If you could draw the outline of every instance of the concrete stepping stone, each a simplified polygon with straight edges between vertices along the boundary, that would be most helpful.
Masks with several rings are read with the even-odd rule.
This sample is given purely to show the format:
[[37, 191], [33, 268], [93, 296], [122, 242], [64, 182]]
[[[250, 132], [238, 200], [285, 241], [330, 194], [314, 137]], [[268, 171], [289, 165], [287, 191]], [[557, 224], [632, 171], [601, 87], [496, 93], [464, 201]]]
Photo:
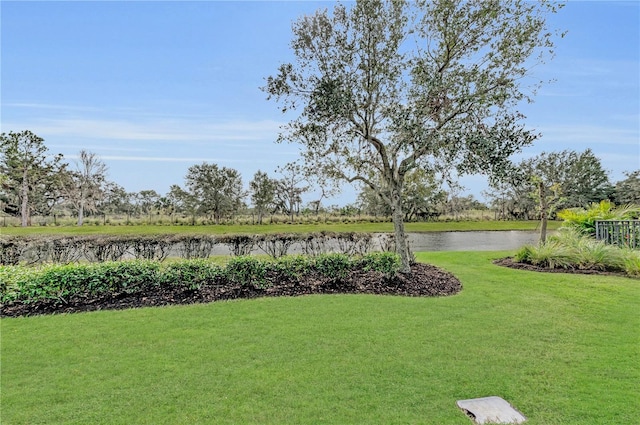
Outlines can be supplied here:
[[526, 418], [505, 400], [497, 396], [488, 397], [464, 400], [457, 401], [457, 405], [477, 424], [519, 424], [524, 422]]

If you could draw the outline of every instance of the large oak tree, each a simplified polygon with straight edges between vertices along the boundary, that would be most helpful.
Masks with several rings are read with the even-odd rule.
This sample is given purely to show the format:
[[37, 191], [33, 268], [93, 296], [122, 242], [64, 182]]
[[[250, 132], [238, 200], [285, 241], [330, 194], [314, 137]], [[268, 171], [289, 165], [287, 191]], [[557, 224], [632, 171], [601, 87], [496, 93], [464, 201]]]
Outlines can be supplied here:
[[204, 162], [190, 167], [185, 178], [187, 190], [186, 191], [175, 185], [171, 188], [173, 198], [184, 204], [189, 209], [197, 208], [197, 212], [212, 216], [217, 224], [224, 218], [232, 216], [238, 212], [246, 195], [243, 189], [242, 179], [240, 174], [237, 170]]
[[497, 173], [511, 154], [532, 142], [538, 136], [522, 125], [523, 116], [516, 108], [520, 101], [531, 99], [537, 85], [530, 77], [530, 69], [552, 53], [554, 34], [546, 28], [546, 16], [558, 8], [546, 2], [492, 0], [474, 1], [438, 0], [434, 1], [362, 0], [348, 6], [337, 4], [331, 13], [321, 10], [294, 23], [292, 46], [295, 61], [281, 65], [276, 75], [268, 77], [264, 90], [280, 103], [282, 111], [298, 111], [299, 115], [285, 126], [279, 140], [300, 143], [303, 147], [303, 161], [311, 171], [349, 182], [359, 182], [373, 189], [391, 207], [397, 251], [401, 258], [403, 272], [410, 273], [410, 256], [403, 224], [402, 197], [405, 175], [419, 167], [430, 173]]

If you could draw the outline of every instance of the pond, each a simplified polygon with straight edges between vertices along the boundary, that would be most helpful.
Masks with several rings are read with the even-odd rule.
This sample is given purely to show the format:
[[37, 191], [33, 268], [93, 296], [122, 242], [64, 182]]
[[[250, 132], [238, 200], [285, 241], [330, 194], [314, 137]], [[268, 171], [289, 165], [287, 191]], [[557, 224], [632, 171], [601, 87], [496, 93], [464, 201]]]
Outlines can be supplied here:
[[539, 239], [539, 232], [535, 231], [468, 231], [464, 232], [439, 232], [417, 233], [409, 233], [409, 239], [411, 248], [413, 252], [426, 251], [481, 251], [514, 250], [519, 248], [524, 245], [537, 243]]
[[[536, 231], [451, 231], [449, 232], [438, 232], [408, 233], [409, 242], [413, 252], [428, 251], [484, 251], [515, 250], [526, 244], [537, 244], [540, 234]], [[231, 252], [227, 246], [222, 243], [213, 247], [213, 255], [227, 255]], [[289, 250], [289, 254], [298, 254], [302, 252], [300, 245], [294, 244]], [[251, 253], [258, 254], [264, 253], [256, 247]], [[379, 248], [380, 243], [374, 239], [374, 250]]]

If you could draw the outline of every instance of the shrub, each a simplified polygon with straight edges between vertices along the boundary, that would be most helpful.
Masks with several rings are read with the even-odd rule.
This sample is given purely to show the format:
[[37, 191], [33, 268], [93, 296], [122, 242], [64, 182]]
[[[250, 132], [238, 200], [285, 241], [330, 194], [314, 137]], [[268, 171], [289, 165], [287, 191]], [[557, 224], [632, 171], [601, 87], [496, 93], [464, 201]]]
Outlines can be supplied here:
[[332, 253], [319, 256], [315, 259], [315, 268], [323, 276], [334, 279], [343, 279], [347, 276], [351, 266], [351, 261], [348, 255], [340, 253]]
[[44, 269], [43, 273], [38, 276], [29, 283], [30, 298], [51, 299], [60, 300], [64, 302], [71, 296], [84, 292], [88, 285], [93, 280], [88, 278], [90, 275], [87, 265], [79, 265], [68, 264], [64, 265], [53, 265]]
[[381, 272], [389, 277], [395, 275], [400, 270], [401, 264], [399, 256], [397, 254], [388, 252], [384, 252], [380, 253], [368, 253], [359, 260], [365, 271], [372, 271]]
[[572, 249], [560, 242], [555, 240], [550, 240], [543, 244], [536, 246], [527, 245], [519, 250], [515, 257], [517, 261], [525, 262], [536, 266], [552, 268], [572, 268], [577, 265], [575, 253]]
[[98, 295], [112, 293], [134, 293], [143, 291], [149, 287], [160, 284], [160, 268], [159, 263], [150, 261], [132, 260], [133, 261], [110, 262], [95, 264], [49, 264], [36, 267], [10, 266], [0, 266], [0, 298], [2, 302], [21, 301], [26, 303], [47, 300], [56, 300], [64, 303], [71, 297], [77, 295]]
[[585, 269], [614, 270], [624, 270], [624, 260], [623, 251], [619, 248], [613, 245], [609, 245], [602, 241], [597, 241], [587, 237], [583, 237], [575, 246], [578, 263], [578, 267]]
[[36, 277], [40, 271], [37, 268], [12, 265], [0, 266], [0, 302], [4, 303], [26, 298], [22, 293], [24, 288]]
[[49, 299], [60, 300], [64, 302], [67, 298], [83, 291], [85, 284], [87, 272], [86, 267], [79, 267], [76, 265], [58, 265], [45, 266], [41, 268], [35, 268], [15, 267], [12, 271], [17, 274], [10, 279], [2, 297], [3, 301], [12, 300], [20, 300], [26, 302], [45, 300]]
[[162, 271], [161, 283], [167, 285], [185, 285], [192, 289], [198, 289], [207, 284], [214, 284], [218, 279], [224, 275], [223, 268], [218, 265], [203, 259], [192, 259], [190, 260], [179, 261], [168, 264]]
[[281, 257], [271, 264], [271, 268], [277, 275], [298, 280], [302, 279], [306, 275], [310, 273], [313, 263], [309, 257], [300, 255], [296, 255], [294, 256], [287, 256]]
[[580, 243], [583, 239], [587, 238], [593, 240], [592, 238], [582, 233], [577, 229], [573, 227], [561, 227], [558, 232], [551, 236], [546, 240], [563, 244], [567, 246], [575, 246]]
[[160, 266], [158, 262], [147, 260], [127, 260], [129, 261], [109, 262], [85, 266], [89, 267], [92, 272], [90, 276], [91, 281], [87, 288], [92, 293], [118, 292], [131, 293], [139, 292], [150, 286], [155, 286], [160, 284]]
[[28, 302], [52, 299], [64, 302], [71, 296], [83, 294], [89, 294], [93, 295], [122, 292], [131, 293], [142, 291], [149, 285], [157, 284], [159, 267], [157, 263], [145, 261], [125, 261], [95, 264], [72, 264], [62, 265], [56, 264], [46, 265], [39, 268], [22, 268], [28, 271], [14, 281], [12, 287], [18, 294], [16, 298]]
[[353, 268], [384, 273], [389, 276], [397, 272], [400, 265], [399, 259], [394, 253], [372, 253], [356, 259], [343, 254], [327, 254], [316, 257], [300, 256], [286, 256], [275, 259], [263, 259], [253, 256], [232, 257], [224, 267], [208, 259], [182, 260], [161, 265], [159, 261], [139, 260], [77, 264], [49, 264], [32, 267], [18, 266], [0, 266], [0, 300], [4, 303], [16, 301], [26, 303], [49, 300], [64, 304], [73, 296], [93, 297], [114, 294], [128, 294], [141, 293], [155, 286], [185, 286], [191, 289], [200, 289], [205, 286], [230, 284], [265, 289], [284, 280], [299, 281], [316, 273], [333, 281], [345, 279]]
[[600, 270], [623, 271], [630, 275], [637, 275], [639, 253], [630, 249], [622, 249], [616, 246], [607, 244], [602, 241], [597, 241], [589, 236], [581, 234], [574, 228], [564, 228], [555, 235], [549, 238], [545, 244], [536, 246], [527, 245], [519, 249], [514, 257], [515, 261], [551, 268], [574, 268]]
[[266, 277], [268, 268], [266, 262], [251, 256], [235, 256], [228, 262], [224, 271], [224, 275], [231, 283], [243, 285], [252, 285], [258, 288], [266, 288], [268, 284]]
[[530, 245], [526, 245], [524, 246], [523, 246], [519, 249], [518, 250], [514, 256], [514, 260], [517, 262], [531, 264], [532, 262], [531, 257], [532, 259], [532, 252], [535, 248], [534, 246]]
[[574, 227], [566, 227], [561, 229], [558, 233], [550, 238], [551, 241], [561, 244], [571, 250], [574, 257], [575, 267], [583, 269], [612, 270], [624, 270], [624, 252], [616, 246], [607, 244], [603, 241], [597, 241], [590, 236], [581, 233]]
[[595, 222], [599, 220], [624, 220], [637, 218], [640, 213], [640, 207], [631, 205], [621, 206], [616, 208], [614, 204], [607, 200], [597, 203], [592, 203], [588, 209], [576, 208], [565, 210], [558, 213], [558, 217], [564, 220], [563, 226], [572, 228], [583, 234], [595, 235]]
[[626, 274], [630, 275], [628, 276], [640, 277], [640, 251], [636, 250], [628, 249], [623, 249], [623, 266]]

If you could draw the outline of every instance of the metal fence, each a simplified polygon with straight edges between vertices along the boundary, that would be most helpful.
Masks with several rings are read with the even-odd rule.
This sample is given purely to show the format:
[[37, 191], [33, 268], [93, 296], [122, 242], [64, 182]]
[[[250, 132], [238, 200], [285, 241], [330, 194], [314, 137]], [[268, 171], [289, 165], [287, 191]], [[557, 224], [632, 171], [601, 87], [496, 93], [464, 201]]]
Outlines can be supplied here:
[[607, 243], [617, 245], [621, 247], [627, 247], [636, 249], [640, 249], [640, 220], [606, 220], [604, 221], [596, 221], [596, 239], [605, 241]]

